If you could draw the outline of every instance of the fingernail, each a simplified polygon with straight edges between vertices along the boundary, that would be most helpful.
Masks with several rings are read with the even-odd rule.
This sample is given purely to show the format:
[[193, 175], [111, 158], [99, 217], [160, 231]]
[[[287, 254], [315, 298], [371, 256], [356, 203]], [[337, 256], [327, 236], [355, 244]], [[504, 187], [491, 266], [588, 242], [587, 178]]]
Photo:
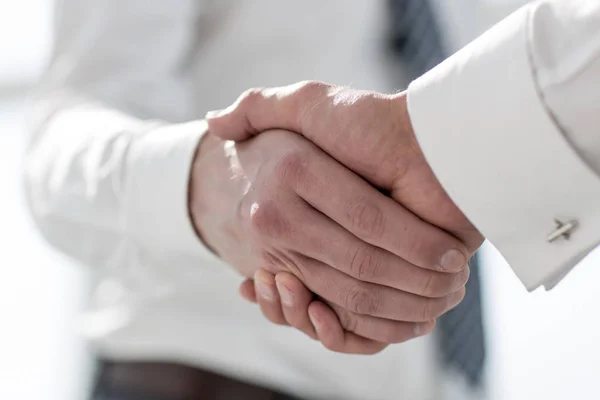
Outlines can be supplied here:
[[322, 323], [321, 321], [313, 312], [309, 312], [309, 317], [311, 321], [317, 332], [321, 331]]
[[206, 119], [210, 119], [217, 118], [221, 116], [225, 110], [221, 109], [223, 110], [215, 110], [207, 112], [205, 117]]
[[291, 291], [285, 285], [281, 283], [276, 280], [276, 285], [282, 302], [284, 306], [289, 308], [293, 307], [295, 299], [295, 297]]
[[470, 269], [467, 265], [461, 272], [455, 274], [453, 278], [453, 282], [452, 287], [453, 287], [453, 291], [457, 291], [464, 287], [465, 287], [466, 283], [467, 283], [470, 276]]
[[432, 323], [428, 322], [426, 323], [418, 323], [414, 325], [414, 332], [415, 336], [422, 336], [431, 332], [432, 328]]
[[455, 307], [461, 302], [464, 297], [465, 293], [465, 290], [462, 290], [455, 292], [448, 296], [447, 301], [447, 305], [448, 309], [451, 309]]
[[467, 264], [467, 260], [464, 254], [460, 251], [456, 249], [451, 249], [442, 256], [440, 260], [440, 266], [442, 270], [447, 271], [459, 271], [463, 269]]
[[274, 286], [263, 281], [257, 279], [256, 283], [257, 289], [260, 296], [264, 299], [268, 301], [273, 301], [275, 297], [275, 293], [274, 292], [275, 290]]

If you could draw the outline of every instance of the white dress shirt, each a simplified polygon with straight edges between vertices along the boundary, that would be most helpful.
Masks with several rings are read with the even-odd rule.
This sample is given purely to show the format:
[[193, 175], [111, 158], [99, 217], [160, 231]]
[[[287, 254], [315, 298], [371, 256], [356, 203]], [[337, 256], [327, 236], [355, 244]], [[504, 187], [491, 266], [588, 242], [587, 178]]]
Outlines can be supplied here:
[[505, 257], [523, 283], [530, 291], [541, 285], [551, 288], [600, 242], [600, 60], [600, 3], [596, 0], [570, 0], [566, 1], [536, 1], [522, 8], [429, 73], [411, 84], [408, 97], [410, 115], [419, 141], [427, 158], [439, 179], [452, 198], [471, 220]]
[[315, 399], [374, 400], [407, 399], [411, 400], [442, 399], [442, 385], [432, 337], [421, 338], [369, 357], [334, 354], [293, 329], [273, 325], [264, 318], [257, 307], [242, 300], [236, 290], [242, 278], [213, 256], [196, 237], [189, 218], [187, 205], [189, 170], [196, 147], [206, 129], [202, 118], [207, 111], [229, 105], [243, 90], [255, 86], [285, 85], [298, 80], [315, 79], [381, 91], [393, 90], [389, 82], [398, 82], [399, 68], [388, 63], [382, 53], [384, 1], [312, 0], [286, 2], [275, 0], [62, 0], [57, 10], [54, 60], [41, 84], [34, 114], [33, 134], [26, 161], [26, 188], [32, 213], [44, 237], [59, 250], [92, 267], [97, 281], [83, 326], [85, 334], [92, 339], [101, 355], [115, 359], [156, 360], [182, 362]]

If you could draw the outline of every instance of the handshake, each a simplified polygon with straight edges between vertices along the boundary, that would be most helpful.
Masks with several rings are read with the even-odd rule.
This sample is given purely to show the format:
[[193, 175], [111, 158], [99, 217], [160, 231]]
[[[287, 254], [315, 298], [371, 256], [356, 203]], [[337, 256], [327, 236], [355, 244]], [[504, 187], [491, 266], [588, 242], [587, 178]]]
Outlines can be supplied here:
[[374, 354], [392, 343], [398, 343], [432, 332], [437, 318], [461, 302], [469, 275], [468, 261], [483, 241], [483, 237], [450, 199], [434, 175], [422, 153], [411, 126], [405, 93], [388, 95], [313, 82], [303, 82], [287, 87], [246, 91], [230, 108], [207, 114], [209, 130], [198, 149], [192, 169], [190, 185], [190, 210], [197, 233], [213, 251], [249, 279], [241, 285], [241, 293], [248, 300], [258, 302], [265, 316], [274, 323], [294, 326], [336, 352]]

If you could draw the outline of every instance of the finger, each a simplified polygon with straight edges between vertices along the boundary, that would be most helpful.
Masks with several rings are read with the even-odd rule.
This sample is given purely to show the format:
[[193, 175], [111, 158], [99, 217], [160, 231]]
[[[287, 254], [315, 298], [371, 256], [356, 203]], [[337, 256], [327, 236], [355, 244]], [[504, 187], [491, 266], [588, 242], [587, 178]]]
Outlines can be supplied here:
[[254, 281], [251, 279], [246, 279], [240, 284], [239, 291], [240, 295], [246, 300], [255, 303], [257, 302], [257, 298], [256, 293], [254, 287]]
[[[283, 129], [296, 132], [327, 151], [334, 158], [349, 166], [357, 173], [377, 185], [384, 186], [389, 190], [402, 171], [397, 170], [398, 165], [389, 165], [385, 168], [380, 168], [382, 162], [396, 164], [401, 155], [415, 151], [412, 147], [407, 150], [406, 136], [391, 134], [400, 131], [410, 131], [410, 120], [403, 102], [406, 95], [387, 95], [374, 92], [355, 90], [316, 81], [304, 81], [287, 86], [271, 88], [256, 88], [245, 91], [230, 107], [223, 110], [210, 112], [205, 116], [211, 133], [224, 139], [242, 140], [271, 129]], [[371, 134], [374, 121], [377, 125], [378, 132]], [[370, 159], [365, 159], [365, 154], [370, 155]]]
[[[399, 171], [392, 167], [381, 170], [379, 163], [385, 160], [396, 160], [395, 156], [387, 158], [390, 154], [400, 155], [406, 151], [404, 136], [386, 134], [402, 128], [406, 130], [410, 120], [403, 112], [402, 102], [395, 101], [398, 96], [365, 91], [353, 90], [317, 81], [303, 81], [288, 86], [269, 88], [256, 88], [247, 90], [230, 106], [224, 110], [209, 112], [206, 117], [211, 133], [224, 139], [242, 140], [271, 129], [283, 129], [301, 134], [321, 148], [325, 149], [334, 158], [342, 161], [346, 165], [351, 165], [353, 170], [373, 183], [390, 188]], [[382, 132], [378, 134], [367, 134], [372, 128], [373, 121], [385, 122], [378, 127]], [[372, 159], [366, 160], [364, 154], [370, 154]]]
[[287, 325], [282, 309], [279, 296], [276, 288], [274, 275], [262, 269], [256, 271], [254, 276], [255, 290], [257, 294], [257, 300], [262, 312], [267, 319], [272, 322], [279, 325]]
[[316, 330], [319, 341], [328, 349], [335, 352], [353, 354], [366, 354], [364, 355], [376, 354], [388, 346], [383, 343], [361, 337], [351, 332], [347, 332], [342, 329], [334, 312], [326, 305], [319, 301], [315, 301], [309, 305], [309, 316]]
[[[411, 131], [405, 95], [389, 95], [346, 89], [320, 82], [306, 81], [283, 87], [263, 89], [251, 89], [242, 94], [233, 105], [222, 111], [206, 115], [210, 132], [225, 139], [240, 140], [270, 129], [285, 129], [300, 133], [335, 158], [374, 184], [393, 190], [392, 197], [433, 224], [449, 231], [465, 242], [472, 254], [481, 244], [484, 239], [447, 195], [424, 160], [420, 168], [404, 171], [395, 164], [405, 155], [420, 151], [418, 145], [411, 136], [386, 134], [390, 131]], [[403, 180], [406, 184], [398, 186], [393, 183], [405, 172], [416, 177], [413, 181], [410, 176]], [[373, 121], [382, 122], [377, 126], [379, 134], [366, 134], [372, 130]], [[365, 154], [370, 154], [369, 159], [365, 159]], [[387, 162], [386, 168], [380, 165]], [[446, 208], [440, 212], [439, 207]]]
[[377, 247], [383, 248], [414, 265], [428, 269], [449, 272], [459, 272], [466, 267], [469, 254], [465, 245], [452, 235], [424, 221], [390, 198], [385, 196], [358, 176], [315, 147], [315, 151], [296, 157], [286, 157], [275, 169], [281, 184], [289, 186], [301, 197], [313, 207], [343, 227], [355, 236]]
[[362, 337], [380, 342], [389, 344], [400, 343], [431, 333], [435, 327], [435, 320], [419, 323], [413, 323], [396, 321], [364, 315], [359, 315], [348, 311], [334, 304], [329, 305], [337, 315], [340, 323], [344, 330], [354, 333]]
[[470, 272], [468, 265], [461, 271], [456, 273], [449, 273], [430, 270], [418, 267], [392, 253], [361, 240], [322, 214], [307, 205], [304, 210], [300, 210], [295, 214], [297, 219], [295, 225], [301, 225], [303, 229], [296, 231], [294, 241], [290, 245], [291, 249], [299, 253], [322, 262], [333, 267], [358, 280], [387, 286], [410, 293], [433, 298], [446, 296], [457, 291], [466, 285]]
[[419, 268], [399, 257], [359, 239], [342, 227], [313, 208], [294, 193], [282, 190], [286, 197], [280, 197], [275, 201], [265, 202], [253, 211], [251, 225], [255, 235], [267, 240], [272, 249], [262, 255], [262, 266], [274, 274], [280, 270], [288, 270], [305, 282], [304, 278], [293, 260], [289, 260], [288, 250], [319, 261], [361, 281], [376, 283], [426, 297], [443, 297], [455, 292], [465, 285], [470, 271], [465, 267], [460, 273], [450, 274]]
[[[224, 110], [208, 112], [206, 116], [211, 133], [224, 139], [233, 140], [242, 140], [252, 136], [257, 133], [271, 129], [279, 128], [302, 133], [299, 115], [302, 115], [302, 110], [310, 109], [327, 91], [332, 86], [320, 83], [301, 82], [296, 84], [284, 87], [267, 89], [261, 88], [251, 89], [245, 92], [230, 106]], [[300, 90], [301, 96], [297, 95]]]
[[290, 273], [284, 272], [276, 274], [275, 279], [283, 310], [283, 313], [287, 323], [308, 335], [313, 339], [317, 338], [314, 328], [308, 314], [308, 309], [309, 305], [313, 300], [313, 295], [299, 279]]
[[445, 297], [439, 298], [428, 298], [396, 290], [389, 287], [359, 281], [316, 260], [295, 254], [296, 262], [301, 271], [304, 283], [310, 290], [324, 299], [353, 313], [361, 315], [367, 315], [399, 321], [410, 322], [425, 322], [435, 319], [459, 304], [464, 297], [465, 292], [464, 288]]
[[[389, 198], [381, 194], [342, 165], [334, 161], [322, 151], [318, 150], [309, 162], [301, 157], [286, 157], [277, 169], [282, 181], [291, 184], [306, 201], [363, 240], [389, 251], [418, 266], [438, 270], [458, 272], [466, 266], [469, 253], [464, 244], [450, 234], [425, 222]], [[275, 128], [283, 128], [305, 134], [310, 130], [304, 130], [302, 121], [313, 118], [307, 114], [325, 116], [327, 107], [315, 107], [322, 101], [338, 92], [340, 88], [316, 82], [305, 82], [281, 88], [251, 90], [242, 95], [233, 106], [209, 119], [210, 131], [218, 135], [220, 131], [253, 133]], [[317, 129], [309, 139], [346, 164], [362, 175], [367, 173], [360, 168], [366, 160], [359, 158], [370, 153], [363, 151], [349, 151], [344, 143], [352, 141], [353, 145], [366, 145], [362, 137], [353, 137], [343, 129], [337, 129], [335, 134], [324, 134], [332, 129]], [[366, 175], [372, 182], [386, 182], [391, 185], [390, 179], [381, 180], [374, 171]], [[377, 142], [368, 147], [387, 147]], [[355, 154], [358, 159], [353, 158], [347, 163], [349, 154]], [[243, 134], [235, 139], [243, 138]], [[394, 168], [386, 168], [396, 172]]]

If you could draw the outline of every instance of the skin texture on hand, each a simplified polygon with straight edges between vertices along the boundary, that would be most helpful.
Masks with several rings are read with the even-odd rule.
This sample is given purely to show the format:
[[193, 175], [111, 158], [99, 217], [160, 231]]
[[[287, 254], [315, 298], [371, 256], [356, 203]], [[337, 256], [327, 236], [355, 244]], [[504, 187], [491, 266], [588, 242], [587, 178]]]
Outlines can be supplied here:
[[270, 129], [286, 129], [303, 135], [337, 160], [376, 186], [388, 192], [393, 199], [424, 220], [451, 233], [465, 243], [471, 256], [484, 240], [482, 236], [452, 201], [437, 180], [422, 154], [414, 134], [407, 109], [406, 94], [388, 95], [309, 81], [281, 88], [253, 89], [246, 92], [228, 109], [207, 114], [207, 119], [212, 133], [225, 139], [242, 140]]
[[[247, 283], [241, 289], [246, 298], [258, 300], [265, 315], [274, 322], [291, 324], [336, 351], [359, 353], [374, 353], [389, 343], [401, 342], [432, 331], [434, 319], [460, 302], [468, 275], [465, 260], [468, 251], [462, 243], [451, 235], [419, 219], [400, 205], [384, 195], [301, 136], [287, 131], [270, 131], [242, 143], [226, 142], [208, 134], [200, 145], [193, 165], [190, 186], [190, 210], [195, 227], [205, 242], [226, 261], [247, 277], [255, 277], [251, 291]], [[296, 301], [294, 307], [284, 307], [284, 296], [280, 296], [282, 287], [289, 287]], [[443, 254], [453, 251], [463, 255], [452, 263], [442, 267]], [[322, 327], [315, 334], [313, 326]], [[312, 293], [320, 297], [314, 302]]]
[[[465, 243], [467, 256], [471, 256], [482, 243], [483, 237], [455, 205], [438, 182], [423, 155], [414, 134], [407, 109], [406, 94], [389, 95], [334, 86], [319, 82], [302, 82], [287, 87], [266, 89], [252, 89], [242, 94], [234, 104], [225, 110], [208, 113], [207, 118], [211, 132], [223, 138], [241, 141], [252, 137], [270, 129], [287, 129], [301, 134], [319, 146], [330, 155], [377, 187], [424, 220], [447, 231]], [[256, 283], [249, 280], [243, 283], [240, 290], [243, 296], [250, 301], [258, 302], [266, 316], [277, 316], [269, 319], [275, 322], [296, 325], [290, 322], [290, 312], [284, 313], [286, 306], [278, 297], [267, 304], [253, 289]], [[344, 351], [343, 334], [329, 323], [330, 341], [319, 338], [325, 346], [335, 351]], [[300, 298], [307, 296], [308, 289], [299, 282], [292, 286]], [[462, 255], [455, 252], [449, 252], [444, 259], [449, 262], [462, 259]], [[257, 277], [264, 280], [279, 279], [279, 274], [273, 278], [266, 278], [269, 274], [260, 272]], [[424, 250], [418, 246], [412, 249], [417, 253]], [[305, 303], [308, 310], [320, 310]], [[287, 276], [285, 280], [293, 280], [294, 276]], [[304, 311], [295, 311], [301, 316]], [[305, 304], [300, 302], [299, 310]]]
[[[240, 294], [250, 302], [258, 303], [265, 317], [275, 324], [292, 326], [303, 332], [312, 338], [318, 340], [328, 349], [335, 352], [358, 354], [374, 354], [386, 348], [389, 343], [372, 340], [352, 333], [358, 329], [352, 325], [360, 321], [351, 319], [339, 321], [347, 315], [335, 305], [328, 306], [320, 300], [315, 300], [313, 295], [300, 280], [293, 275], [285, 272], [280, 272], [274, 275], [262, 269], [256, 272], [254, 279], [245, 280], [240, 287]], [[431, 332], [435, 326], [435, 321], [422, 324], [407, 324], [397, 327], [406, 331], [400, 333], [404, 337], [417, 337]], [[258, 282], [268, 282], [267, 284], [276, 286], [275, 296], [265, 297], [257, 294]], [[386, 326], [372, 324], [369, 329], [386, 329]], [[396, 336], [398, 333], [388, 333]]]

